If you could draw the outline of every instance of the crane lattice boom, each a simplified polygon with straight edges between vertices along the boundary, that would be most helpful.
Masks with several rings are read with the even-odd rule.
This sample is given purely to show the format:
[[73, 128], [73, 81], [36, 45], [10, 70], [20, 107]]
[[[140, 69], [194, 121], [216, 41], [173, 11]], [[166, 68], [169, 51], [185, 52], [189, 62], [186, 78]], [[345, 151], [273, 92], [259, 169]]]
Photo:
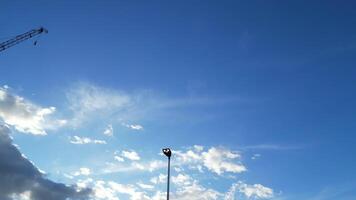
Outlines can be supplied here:
[[1, 43], [0, 44], [0, 52], [6, 50], [6, 49], [11, 47], [17, 44], [33, 37], [42, 33], [48, 33], [48, 32], [45, 28], [41, 27], [40, 28], [31, 30], [25, 33], [18, 35], [13, 38]]

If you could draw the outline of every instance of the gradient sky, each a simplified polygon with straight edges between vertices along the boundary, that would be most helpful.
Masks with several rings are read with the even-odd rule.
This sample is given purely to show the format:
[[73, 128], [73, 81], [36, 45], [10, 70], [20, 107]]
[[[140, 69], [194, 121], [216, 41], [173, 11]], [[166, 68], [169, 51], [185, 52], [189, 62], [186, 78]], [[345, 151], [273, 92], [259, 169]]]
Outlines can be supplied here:
[[[242, 199], [311, 200], [356, 200], [356, 145], [356, 89], [356, 13], [356, 4], [352, 1], [175, 1], [11, 1], [0, 1], [0, 41], [40, 26], [47, 28], [49, 33], [27, 41], [0, 53], [0, 122], [9, 126], [13, 142], [24, 155], [50, 179], [56, 182], [92, 188], [94, 192], [89, 198], [114, 200], [119, 199], [164, 199], [166, 166], [166, 159], [160, 152], [162, 147], [171, 147], [173, 151], [172, 166], [172, 199], [238, 200]], [[30, 193], [21, 193], [23, 199]]]

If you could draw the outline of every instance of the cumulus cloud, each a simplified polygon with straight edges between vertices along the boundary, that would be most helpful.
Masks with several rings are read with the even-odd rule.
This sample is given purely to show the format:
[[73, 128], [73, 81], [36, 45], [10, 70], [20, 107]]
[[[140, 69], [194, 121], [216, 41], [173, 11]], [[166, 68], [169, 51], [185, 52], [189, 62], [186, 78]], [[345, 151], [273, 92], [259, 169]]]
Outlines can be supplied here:
[[177, 157], [178, 162], [181, 164], [186, 164], [191, 165], [191, 168], [195, 168], [202, 172], [202, 165], [209, 170], [219, 175], [223, 174], [225, 172], [237, 173], [241, 173], [247, 170], [245, 166], [236, 160], [240, 158], [240, 154], [231, 151], [227, 149], [222, 148], [212, 147], [206, 151], [203, 151], [203, 147], [195, 145], [193, 148], [185, 152], [179, 151], [174, 151], [174, 153]]
[[135, 124], [137, 125], [130, 125], [130, 128], [134, 130], [143, 130], [143, 126], [141, 125]]
[[145, 168], [152, 172], [153, 171], [157, 170], [158, 169], [165, 168], [167, 164], [168, 163], [161, 161], [163, 160], [153, 160], [149, 162]]
[[130, 160], [136, 161], [141, 159], [140, 158], [140, 157], [137, 152], [133, 151], [122, 151], [122, 154], [121, 155], [126, 158]]
[[119, 195], [128, 195], [130, 200], [152, 200], [146, 193], [139, 190], [140, 189], [134, 186], [135, 185], [126, 184], [122, 184], [112, 181], [107, 181], [98, 180], [100, 181], [95, 181], [91, 179], [88, 179], [84, 180], [80, 180], [77, 184], [85, 187], [89, 186], [93, 188], [93, 192], [90, 198], [90, 199], [97, 200], [120, 200]]
[[[273, 190], [260, 184], [248, 185], [241, 181], [232, 185], [228, 192], [222, 193], [211, 188], [208, 188], [200, 184], [199, 181], [194, 179], [189, 175], [180, 173], [176, 176], [172, 176], [172, 182], [174, 190], [171, 191], [171, 198], [178, 200], [219, 200], [256, 199], [270, 199], [274, 197], [274, 193]], [[119, 183], [114, 181], [104, 181], [100, 180], [96, 181], [90, 178], [83, 180], [79, 180], [76, 184], [80, 187], [90, 187], [94, 189], [90, 199], [101, 200], [118, 200], [123, 198], [123, 194], [129, 197], [123, 199], [138, 200], [166, 200], [166, 195], [165, 191], [156, 190], [156, 193], [154, 190], [161, 187], [156, 185], [167, 183], [166, 175], [161, 174], [151, 178], [151, 184], [145, 184], [141, 182], [136, 183], [136, 185]]]
[[131, 200], [145, 200], [145, 199], [149, 200], [150, 198], [143, 192], [138, 191], [137, 188], [132, 185], [125, 185], [121, 184], [111, 181], [107, 183], [109, 184], [108, 185], [116, 192], [129, 195]]
[[138, 162], [138, 160], [132, 160], [132, 158], [137, 159], [136, 157], [131, 155], [132, 156], [131, 161], [132, 162], [123, 162], [125, 161], [122, 157], [118, 156], [113, 157], [116, 160], [120, 162], [107, 162], [105, 167], [100, 171], [101, 173], [106, 174], [122, 172], [136, 171], [136, 172], [140, 171], [144, 172], [145, 171], [152, 172], [159, 169], [167, 167], [167, 163], [162, 161], [163, 160], [155, 160], [142, 162]]
[[172, 199], [180, 200], [184, 200], [188, 199], [191, 200], [217, 200], [220, 196], [221, 195], [218, 191], [211, 189], [206, 188], [196, 182], [193, 182], [192, 184], [184, 186], [180, 188], [172, 195]]
[[45, 135], [47, 134], [46, 130], [52, 130], [57, 128], [66, 124], [67, 122], [66, 120], [62, 120], [54, 119], [51, 117], [56, 110], [56, 107], [41, 107], [30, 102], [22, 97], [16, 95], [9, 92], [8, 87], [4, 88], [0, 86], [0, 117], [6, 124], [10, 125], [20, 132], [27, 133], [35, 135]]
[[[223, 196], [222, 195], [221, 193], [217, 191], [203, 186], [196, 180], [189, 176], [190, 175], [180, 173], [176, 176], [172, 176], [172, 182], [175, 186], [176, 190], [172, 194], [172, 199], [183, 200], [189, 199], [190, 200], [216, 200]], [[161, 183], [165, 183], [166, 181], [166, 175], [161, 174], [157, 177], [153, 177], [150, 182], [155, 182], [156, 184]], [[163, 200], [165, 199], [163, 195], [159, 196], [159, 192], [155, 195], [157, 199]], [[159, 198], [157, 197], [160, 196]]]
[[168, 177], [164, 174], [158, 174], [160, 175], [151, 178], [150, 181], [150, 182], [154, 184], [165, 183], [167, 179], [166, 177]]
[[107, 174], [123, 172], [127, 172], [141, 170], [142, 166], [135, 165], [134, 163], [127, 164], [122, 161], [118, 161], [120, 162], [114, 162], [116, 163], [110, 162], [106, 162], [104, 167], [98, 172], [102, 174]]
[[138, 186], [145, 190], [150, 190], [154, 189], [154, 186], [149, 184], [145, 184], [140, 182], [136, 184], [138, 185]]
[[239, 181], [239, 182], [232, 185], [230, 189], [226, 194], [225, 196], [225, 200], [235, 200], [235, 197], [241, 197], [241, 195], [249, 199], [270, 199], [274, 197], [274, 193], [273, 189], [264, 186], [260, 184], [257, 184], [249, 185], [243, 182]]
[[11, 139], [9, 136], [9, 129], [5, 126], [0, 126], [0, 186], [0, 200], [25, 200], [29, 199], [34, 200], [65, 200], [69, 199], [76, 200], [86, 200], [91, 192], [89, 189], [79, 189], [73, 186], [69, 186], [51, 181], [45, 178], [43, 174], [29, 160], [25, 158], [13, 144]]
[[81, 145], [86, 144], [106, 144], [106, 141], [102, 140], [93, 139], [86, 137], [85, 137], [74, 136], [70, 138], [70, 143], [75, 144]]
[[240, 155], [236, 153], [234, 153], [228, 150], [215, 148], [213, 148], [215, 147], [211, 148], [206, 152], [202, 152], [204, 166], [208, 168], [210, 170], [220, 175], [224, 172], [228, 172], [239, 173], [246, 171], [246, 167], [244, 165], [231, 162], [231, 160], [235, 159], [240, 157]]
[[195, 145], [193, 146], [195, 150], [199, 152], [204, 150], [204, 147], [200, 145]]
[[143, 126], [138, 124], [130, 124], [122, 123], [122, 125], [130, 129], [135, 130], [143, 130]]
[[124, 162], [124, 158], [123, 158], [119, 156], [114, 156], [114, 158], [115, 160], [120, 162]]
[[[173, 187], [177, 189], [172, 194], [172, 199], [183, 200], [189, 199], [190, 200], [216, 200], [223, 196], [222, 195], [221, 193], [215, 190], [202, 186], [199, 182], [188, 175], [180, 173], [176, 176], [172, 176], [172, 182], [175, 186]], [[166, 183], [167, 179], [166, 178], [167, 176], [163, 174], [159, 174], [158, 176], [152, 177], [150, 181], [154, 184], [156, 185], [158, 184], [162, 184]], [[157, 199], [162, 200], [166, 199], [165, 198], [165, 193], [159, 192], [159, 191], [151, 198], [155, 200]]]
[[[87, 179], [85, 180], [80, 180], [77, 184], [82, 186], [89, 187], [93, 188], [93, 194], [90, 198], [97, 200], [117, 200], [122, 199], [122, 195], [126, 195], [129, 197], [123, 199], [138, 200], [166, 200], [166, 193], [161, 191], [157, 191], [153, 193], [154, 185], [139, 183], [136, 184], [137, 186], [130, 184], [124, 184], [112, 181], [95, 181], [91, 179]], [[222, 197], [222, 194], [212, 189], [207, 188], [199, 184], [198, 181], [194, 180], [186, 175], [177, 176], [176, 190], [171, 192], [171, 198], [179, 200], [216, 200], [220, 197]], [[189, 178], [189, 182], [185, 179], [188, 177]]]
[[[177, 175], [173, 175], [171, 181], [174, 186], [171, 194], [172, 198], [180, 200], [190, 199], [193, 200], [219, 200], [251, 199], [269, 199], [274, 197], [274, 193], [272, 189], [259, 184], [250, 185], [240, 182], [233, 184], [228, 192], [224, 193], [208, 187], [199, 183], [199, 181], [193, 178], [188, 174], [192, 168], [201, 171], [205, 170], [220, 175], [227, 173], [241, 173], [247, 170], [245, 166], [240, 163], [241, 155], [237, 152], [221, 147], [214, 147], [206, 148], [197, 144], [183, 151], [173, 151], [173, 158], [172, 167], [177, 168]], [[149, 179], [149, 184], [139, 182], [134, 185], [127, 185], [114, 182], [99, 182], [94, 184], [93, 188], [97, 189], [97, 195], [102, 196], [96, 199], [122, 199], [120, 195], [124, 194], [129, 195], [129, 199], [165, 200], [165, 193], [161, 191], [152, 192], [154, 190], [161, 187], [166, 184], [167, 179], [167, 175], [162, 173]], [[132, 162], [123, 162], [107, 163], [107, 167], [104, 169], [104, 173], [127, 172], [153, 171], [167, 167], [167, 163], [161, 160], [141, 161], [138, 155], [135, 151], [123, 151], [114, 153], [120, 157], [119, 161], [124, 158]]]
[[113, 127], [110, 123], [104, 131], [103, 134], [109, 136], [113, 136], [114, 132], [114, 131]]
[[10, 199], [17, 200], [31, 200], [31, 191], [25, 191], [25, 192], [18, 194], [12, 194], [10, 197]]
[[91, 170], [89, 168], [83, 167], [81, 168], [77, 171], [71, 174], [73, 174], [73, 176], [89, 176], [91, 174]]
[[[270, 199], [274, 197], [274, 193], [273, 189], [267, 187], [260, 184], [256, 184], [250, 185], [245, 183], [241, 181], [233, 184], [230, 188], [228, 192], [222, 193], [210, 188], [206, 188], [197, 181], [187, 174], [180, 173], [176, 176], [172, 176], [172, 182], [175, 186], [176, 190], [172, 194], [172, 199], [184, 200], [188, 199], [193, 200], [213, 200], [222, 199], [226, 200], [249, 199]], [[166, 178], [167, 176], [163, 174], [159, 175], [151, 178], [151, 183], [156, 184], [165, 184], [167, 180]], [[157, 192], [155, 196], [152, 197], [152, 199], [165, 199], [163, 193]]]
[[190, 185], [193, 181], [193, 179], [188, 175], [179, 173], [177, 176], [172, 176], [172, 182], [177, 185], [179, 186], [186, 185]]
[[[173, 161], [171, 165], [176, 171], [180, 172], [184, 170], [184, 168], [193, 169], [197, 170], [202, 173], [206, 170], [208, 170], [219, 175], [223, 175], [225, 173], [242, 173], [248, 169], [240, 162], [240, 154], [227, 149], [222, 148], [218, 147], [212, 147], [204, 151], [204, 147], [196, 145], [185, 151], [173, 151]], [[160, 160], [142, 161], [139, 155], [134, 151], [122, 151], [121, 154], [115, 153], [114, 159], [120, 162], [107, 162], [105, 167], [103, 168], [102, 173], [111, 173], [133, 171], [147, 171], [152, 172], [159, 169], [168, 167], [166, 161]], [[126, 158], [127, 159], [133, 162], [124, 162]]]

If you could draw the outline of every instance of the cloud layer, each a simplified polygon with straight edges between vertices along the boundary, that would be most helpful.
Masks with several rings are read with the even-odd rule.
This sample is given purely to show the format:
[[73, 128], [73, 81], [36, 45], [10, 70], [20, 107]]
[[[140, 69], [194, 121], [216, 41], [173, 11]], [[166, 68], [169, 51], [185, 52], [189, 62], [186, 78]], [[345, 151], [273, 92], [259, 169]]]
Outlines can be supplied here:
[[204, 151], [202, 146], [195, 146], [192, 149], [185, 152], [179, 151], [174, 152], [177, 156], [178, 163], [191, 165], [193, 168], [197, 168], [198, 170], [202, 170], [202, 165], [210, 171], [215, 173], [221, 175], [225, 172], [236, 173], [240, 173], [244, 172], [248, 169], [236, 159], [240, 159], [240, 154], [236, 152], [233, 152], [227, 149], [215, 147], [211, 147], [208, 151]]
[[[0, 162], [0, 178], [5, 177], [0, 183], [7, 186], [0, 189], [0, 200], [40, 200], [44, 199], [63, 200], [90, 200], [98, 200], [102, 199], [113, 200], [125, 199], [136, 200], [165, 200], [165, 193], [162, 188], [166, 181], [166, 175], [157, 173], [159, 169], [166, 168], [167, 163], [158, 159], [148, 160], [141, 157], [134, 149], [115, 151], [111, 161], [106, 162], [100, 169], [94, 166], [82, 167], [77, 166], [79, 170], [71, 173], [65, 173], [64, 176], [72, 180], [75, 186], [69, 186], [53, 182], [45, 178], [41, 171], [22, 155], [14, 145], [8, 135], [8, 129], [4, 126], [2, 130], [0, 151], [2, 160]], [[243, 182], [235, 182], [229, 190], [219, 191], [214, 187], [199, 182], [199, 175], [212, 175], [217, 178], [232, 177], [247, 170], [241, 159], [241, 153], [221, 147], [206, 147], [196, 145], [182, 149], [174, 151], [172, 166], [177, 174], [171, 178], [174, 189], [171, 194], [174, 199], [181, 200], [187, 199], [196, 200], [212, 200], [223, 199], [227, 200], [242, 199], [270, 199], [274, 197], [274, 193], [272, 189], [259, 184], [250, 185]], [[69, 102], [70, 112], [66, 114], [68, 121], [67, 125], [77, 128], [85, 123], [97, 122], [98, 116], [107, 126], [101, 134], [114, 138], [114, 130], [113, 125], [121, 124], [121, 126], [137, 131], [144, 130], [143, 126], [132, 122], [136, 121], [134, 116], [139, 116], [148, 111], [164, 109], [182, 106], [180, 101], [166, 104], [171, 101], [154, 98], [145, 98], [138, 94], [130, 95], [114, 90], [107, 89], [84, 83], [68, 91], [67, 95]], [[43, 108], [9, 92], [7, 88], [0, 88], [0, 119], [18, 131], [38, 135], [46, 135], [48, 130], [56, 128], [65, 124], [66, 120], [55, 120], [52, 116], [55, 111], [54, 107]], [[148, 179], [142, 179], [135, 183], [126, 184], [107, 179], [95, 179], [99, 176], [111, 173], [118, 173], [121, 172], [139, 173], [151, 172], [143, 175]], [[70, 143], [79, 145], [88, 144], [107, 144], [105, 140], [92, 139], [93, 135], [86, 137], [72, 135], [68, 137]], [[107, 138], [108, 146], [111, 144], [111, 138]], [[17, 170], [18, 162], [22, 166]], [[12, 183], [6, 185], [6, 181]], [[12, 149], [11, 152], [5, 149]], [[92, 189], [84, 189], [88, 187]]]
[[0, 87], [0, 117], [5, 123], [14, 127], [18, 131], [35, 135], [45, 135], [47, 134], [46, 130], [50, 130], [66, 124], [66, 120], [59, 120], [51, 118], [51, 115], [56, 111], [56, 107], [50, 107], [44, 108], [34, 104], [30, 102], [19, 96], [13, 94], [8, 91], [8, 87]]
[[79, 191], [74, 187], [54, 182], [45, 178], [44, 176], [29, 160], [25, 158], [13, 144], [11, 139], [9, 136], [9, 130], [7, 126], [0, 126], [0, 186], [0, 200], [17, 200], [21, 199], [42, 200], [65, 200], [69, 199], [74, 200], [83, 200], [88, 198], [88, 196], [92, 191], [88, 189], [83, 189]]
[[106, 144], [106, 141], [102, 140], [93, 139], [86, 137], [84, 137], [74, 136], [70, 138], [70, 143], [79, 145], [88, 144]]
[[66, 94], [70, 108], [73, 113], [73, 117], [70, 123], [74, 126], [79, 126], [83, 123], [90, 121], [91, 119], [99, 116], [104, 117], [109, 117], [114, 114], [118, 112], [123, 112], [130, 108], [132, 101], [130, 96], [126, 94], [119, 92], [118, 91], [100, 87], [86, 83], [78, 83], [78, 84], [66, 92]]

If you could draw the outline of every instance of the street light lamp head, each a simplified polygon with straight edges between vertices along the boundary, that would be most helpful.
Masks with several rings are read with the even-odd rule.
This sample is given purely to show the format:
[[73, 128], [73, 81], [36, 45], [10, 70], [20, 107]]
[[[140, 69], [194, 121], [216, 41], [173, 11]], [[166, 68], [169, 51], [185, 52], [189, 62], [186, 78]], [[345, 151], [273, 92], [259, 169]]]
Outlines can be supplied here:
[[171, 148], [163, 148], [162, 151], [164, 154], [165, 155], [169, 158], [170, 158], [172, 153], [170, 149]]

